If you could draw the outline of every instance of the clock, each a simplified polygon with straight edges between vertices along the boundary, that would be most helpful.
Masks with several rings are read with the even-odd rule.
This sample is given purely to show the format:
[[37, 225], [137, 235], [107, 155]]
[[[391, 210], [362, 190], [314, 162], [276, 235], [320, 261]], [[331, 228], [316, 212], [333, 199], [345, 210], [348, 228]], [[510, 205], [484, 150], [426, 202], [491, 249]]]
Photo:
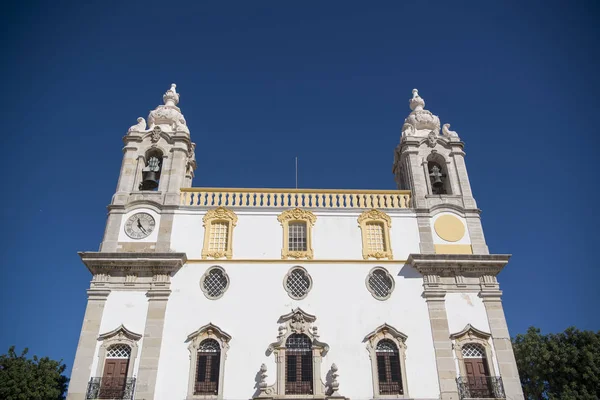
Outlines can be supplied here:
[[151, 215], [147, 213], [141, 212], [133, 215], [128, 218], [125, 224], [125, 232], [130, 238], [135, 239], [142, 239], [148, 237], [153, 231], [155, 227], [155, 220]]

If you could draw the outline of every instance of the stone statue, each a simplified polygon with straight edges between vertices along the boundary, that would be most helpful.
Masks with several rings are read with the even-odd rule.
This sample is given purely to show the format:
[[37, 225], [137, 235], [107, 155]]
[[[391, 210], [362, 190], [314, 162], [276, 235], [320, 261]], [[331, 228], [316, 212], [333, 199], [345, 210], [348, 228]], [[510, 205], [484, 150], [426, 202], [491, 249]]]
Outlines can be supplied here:
[[458, 136], [457, 132], [453, 131], [450, 130], [450, 125], [451, 124], [447, 123], [443, 125], [442, 130], [443, 135], [449, 137], [458, 137]]
[[146, 122], [144, 118], [140, 117], [137, 118], [138, 123], [132, 126], [128, 129], [128, 133], [133, 132], [144, 132], [146, 129]]

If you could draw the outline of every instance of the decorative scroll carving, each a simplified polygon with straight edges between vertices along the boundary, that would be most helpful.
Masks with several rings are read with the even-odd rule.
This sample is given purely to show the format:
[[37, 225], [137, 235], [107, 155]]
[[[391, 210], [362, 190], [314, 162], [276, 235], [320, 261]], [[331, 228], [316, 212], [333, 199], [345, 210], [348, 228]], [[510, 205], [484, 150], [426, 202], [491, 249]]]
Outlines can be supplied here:
[[[377, 209], [373, 209], [363, 212], [358, 218], [358, 222], [361, 229], [362, 237], [362, 250], [364, 259], [374, 258], [377, 259], [393, 259], [392, 249], [391, 248], [389, 231], [391, 227], [391, 218], [385, 213]], [[372, 249], [369, 243], [368, 230], [370, 223], [380, 224], [382, 228], [382, 245], [383, 249]]]
[[[203, 218], [203, 220], [205, 231], [203, 249], [201, 255], [203, 259], [210, 257], [215, 259], [222, 258], [232, 259], [232, 247], [233, 229], [237, 224], [238, 218], [236, 214], [232, 211], [223, 207], [218, 207], [207, 212]], [[210, 246], [211, 224], [222, 222], [227, 223], [226, 241], [224, 249], [211, 249]]]
[[[313, 259], [312, 238], [312, 228], [316, 221], [316, 217], [312, 212], [298, 208], [287, 210], [281, 213], [277, 218], [283, 228], [283, 238], [282, 259], [292, 258], [297, 259], [302, 258]], [[292, 222], [304, 222], [306, 225], [306, 250], [291, 250], [289, 247], [289, 224]]]

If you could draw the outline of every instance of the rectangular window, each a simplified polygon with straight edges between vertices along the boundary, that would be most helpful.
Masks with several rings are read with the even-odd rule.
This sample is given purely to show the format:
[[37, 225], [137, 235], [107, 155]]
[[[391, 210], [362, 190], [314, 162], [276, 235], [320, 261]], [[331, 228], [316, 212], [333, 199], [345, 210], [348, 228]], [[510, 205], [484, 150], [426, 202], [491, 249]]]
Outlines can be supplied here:
[[307, 251], [307, 228], [305, 222], [290, 222], [289, 225], [289, 230], [288, 247], [289, 251]]
[[227, 249], [227, 245], [229, 224], [228, 222], [220, 221], [213, 221], [210, 226], [210, 232], [209, 251], [214, 252], [225, 252]]
[[286, 356], [286, 377], [285, 394], [289, 395], [308, 394], [313, 394], [312, 385], [313, 376], [312, 371], [312, 351], [301, 351], [290, 349], [288, 348]]
[[386, 252], [386, 247], [384, 239], [383, 225], [380, 223], [369, 223], [366, 225], [367, 229], [367, 245], [370, 252]]
[[219, 354], [213, 353], [198, 353], [197, 372], [194, 394], [200, 394], [217, 395], [218, 391], [218, 380], [220, 359]]

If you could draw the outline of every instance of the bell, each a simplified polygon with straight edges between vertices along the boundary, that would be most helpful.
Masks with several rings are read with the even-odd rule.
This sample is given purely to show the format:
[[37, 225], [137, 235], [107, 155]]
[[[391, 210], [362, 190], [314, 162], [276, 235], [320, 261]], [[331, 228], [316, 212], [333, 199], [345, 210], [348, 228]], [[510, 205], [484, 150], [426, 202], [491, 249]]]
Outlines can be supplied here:
[[432, 185], [435, 187], [440, 187], [444, 185], [444, 184], [440, 176], [435, 176]]
[[156, 175], [157, 175], [155, 171], [143, 171], [142, 174], [143, 181], [140, 185], [140, 190], [154, 190], [154, 189], [158, 188], [158, 180]]

